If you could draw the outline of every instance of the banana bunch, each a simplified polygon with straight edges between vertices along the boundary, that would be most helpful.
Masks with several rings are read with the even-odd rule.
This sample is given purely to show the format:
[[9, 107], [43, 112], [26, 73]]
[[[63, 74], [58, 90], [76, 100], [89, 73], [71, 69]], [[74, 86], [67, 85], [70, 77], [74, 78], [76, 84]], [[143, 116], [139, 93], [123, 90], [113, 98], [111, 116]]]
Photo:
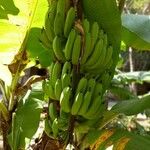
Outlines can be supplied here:
[[50, 77], [49, 77], [48, 81], [43, 81], [43, 88], [45, 95], [45, 97], [49, 98], [53, 100], [57, 100], [60, 101], [60, 98], [62, 94], [61, 94], [64, 90], [65, 92], [65, 90], [67, 86], [70, 90], [71, 89], [72, 81], [72, 67], [70, 62], [65, 62], [63, 66], [60, 62], [56, 61], [56, 62], [51, 63], [50, 67], [48, 68]]
[[55, 139], [58, 138], [65, 140], [67, 138], [68, 134], [67, 130], [69, 125], [69, 116], [70, 118], [69, 114], [66, 113], [62, 111], [61, 110], [60, 115], [58, 112], [57, 103], [53, 103], [53, 102], [49, 104], [48, 111], [48, 115], [45, 119], [45, 125], [44, 130], [46, 134], [50, 137]]
[[71, 114], [74, 115], [79, 115], [87, 119], [94, 119], [101, 116], [103, 111], [105, 108], [105, 107], [102, 96], [103, 94], [103, 88], [102, 84], [98, 82], [93, 78], [87, 79], [84, 77], [82, 78], [81, 78], [78, 84], [74, 98], [74, 100], [71, 109]]
[[[41, 32], [40, 40], [44, 47], [51, 50], [52, 48], [56, 59], [62, 62], [65, 62], [66, 60], [64, 51], [65, 47], [67, 41], [66, 40], [68, 37], [74, 25], [76, 17], [76, 10], [74, 7], [70, 6], [70, 1], [68, 0], [52, 0], [48, 10], [45, 17], [45, 23], [44, 27]], [[78, 36], [77, 40], [79, 38]]]
[[84, 49], [82, 55], [80, 65], [81, 63], [81, 69], [83, 73], [87, 72], [95, 75], [100, 74], [105, 70], [109, 69], [113, 63], [113, 58], [112, 60], [113, 52], [113, 48], [110, 44], [109, 46], [107, 35], [103, 30], [99, 28], [99, 26], [97, 22], [94, 22], [90, 28], [90, 24], [87, 19], [84, 19], [83, 22], [83, 27], [85, 34], [85, 40]]
[[[114, 58], [113, 48], [110, 44], [106, 33], [99, 26], [97, 22], [91, 23], [85, 18], [79, 21], [78, 15], [77, 8], [71, 4], [70, 0], [51, 0], [51, 3], [46, 15], [45, 20], [45, 25], [41, 32], [40, 40], [44, 46], [53, 51], [54, 57], [52, 62], [48, 69], [49, 75], [48, 79], [43, 81], [43, 90], [45, 94], [45, 99], [49, 102], [48, 111], [48, 115], [45, 120], [45, 131], [47, 135], [53, 138], [66, 140], [68, 137], [68, 132], [69, 128], [70, 118], [74, 117], [74, 130], [75, 134], [82, 135], [87, 132], [91, 129], [96, 128], [101, 120], [103, 113], [106, 109], [104, 98], [103, 96], [107, 89], [110, 83], [112, 78], [111, 69], [113, 65], [113, 56]], [[79, 25], [83, 30], [83, 34], [77, 26], [78, 22], [81, 25]], [[74, 82], [74, 78], [77, 74], [76, 80]]]

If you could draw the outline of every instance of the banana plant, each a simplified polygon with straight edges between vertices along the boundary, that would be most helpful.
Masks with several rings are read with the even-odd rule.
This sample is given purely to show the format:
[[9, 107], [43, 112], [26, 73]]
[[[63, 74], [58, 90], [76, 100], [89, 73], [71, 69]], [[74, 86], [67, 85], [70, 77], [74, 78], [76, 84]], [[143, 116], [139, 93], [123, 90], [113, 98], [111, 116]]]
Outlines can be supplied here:
[[[84, 0], [80, 1], [76, 0], [56, 0], [40, 1], [36, 0], [28, 1], [9, 0], [11, 11], [7, 8], [6, 2], [1, 1], [0, 8], [4, 8], [0, 21], [1, 28], [0, 30], [2, 43], [0, 43], [1, 48], [0, 55], [5, 57], [0, 62], [3, 70], [0, 74], [0, 88], [2, 92], [2, 99], [0, 102], [1, 121], [0, 126], [3, 136], [4, 149], [10, 149], [14, 150], [23, 149], [28, 149], [29, 143], [39, 126], [40, 116], [44, 110], [44, 127], [42, 135], [35, 145], [33, 149], [65, 149], [69, 144], [75, 149], [81, 149], [102, 150], [112, 145], [114, 150], [119, 149], [137, 149], [143, 146], [144, 150], [149, 148], [150, 144], [149, 140], [150, 136], [140, 136], [118, 128], [108, 128], [107, 126], [110, 122], [121, 114], [129, 116], [139, 113], [146, 109], [150, 108], [148, 95], [139, 100], [137, 97], [131, 97], [130, 93], [126, 96], [131, 98], [129, 100], [118, 103], [109, 111], [105, 95], [111, 86], [111, 82], [114, 76], [117, 63], [119, 61], [120, 45], [122, 40], [129, 46], [142, 49], [150, 49], [149, 16], [131, 15], [125, 15], [121, 13], [124, 5], [124, 0], [118, 2], [110, 0]], [[21, 82], [23, 72], [30, 66], [31, 62], [37, 62], [38, 59], [40, 66], [45, 68], [47, 72], [45, 76], [32, 76], [26, 79], [26, 82]], [[9, 52], [13, 53], [9, 59], [8, 56]], [[15, 38], [10, 37], [15, 34]], [[8, 79], [5, 74], [9, 77]]]

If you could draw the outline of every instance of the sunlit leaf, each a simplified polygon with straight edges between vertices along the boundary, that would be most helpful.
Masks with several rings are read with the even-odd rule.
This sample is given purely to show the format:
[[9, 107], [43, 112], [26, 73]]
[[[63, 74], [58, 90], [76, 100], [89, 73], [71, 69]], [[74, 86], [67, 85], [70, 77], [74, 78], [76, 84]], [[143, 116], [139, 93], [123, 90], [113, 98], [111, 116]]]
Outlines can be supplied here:
[[14, 55], [18, 52], [25, 37], [29, 22], [30, 19], [33, 14], [33, 6], [36, 4], [34, 3], [38, 0], [31, 0], [30, 2], [27, 0], [21, 0], [23, 1], [17, 0], [5, 0], [7, 1], [2, 0], [0, 3], [1, 8], [3, 8], [3, 10], [6, 14], [6, 17], [0, 19], [0, 54], [1, 62], [4, 64], [9, 64], [13, 59]]

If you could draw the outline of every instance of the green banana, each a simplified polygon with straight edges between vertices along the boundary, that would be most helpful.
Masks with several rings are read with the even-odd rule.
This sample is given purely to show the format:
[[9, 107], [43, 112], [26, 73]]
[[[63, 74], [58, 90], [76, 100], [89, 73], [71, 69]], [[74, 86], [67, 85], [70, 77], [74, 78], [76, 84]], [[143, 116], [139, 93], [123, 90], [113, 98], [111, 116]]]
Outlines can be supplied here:
[[58, 78], [59, 79], [61, 76], [61, 68], [62, 68], [60, 63], [57, 61], [54, 65], [52, 73], [51, 82], [53, 87], [55, 87], [55, 84]]
[[57, 5], [57, 1], [52, 1], [50, 8], [49, 8], [45, 18], [45, 27], [44, 25], [46, 32], [46, 33], [48, 37], [48, 39], [52, 42], [55, 36], [54, 29], [54, 21], [56, 13]]
[[84, 96], [83, 101], [83, 102], [80, 109], [78, 113], [79, 115], [83, 115], [87, 112], [91, 102], [92, 94], [91, 92], [87, 91]]
[[92, 119], [96, 117], [96, 116], [93, 115], [98, 111], [98, 110], [101, 104], [101, 100], [102, 102], [101, 98], [102, 100], [101, 96], [99, 96], [95, 98], [94, 99], [89, 109], [84, 115], [84, 117], [88, 119]]
[[81, 36], [79, 35], [77, 35], [74, 43], [72, 54], [72, 64], [77, 65], [79, 63], [79, 59], [81, 50]]
[[57, 119], [58, 115], [56, 107], [54, 103], [50, 103], [48, 110], [49, 110], [49, 114], [51, 121], [54, 121], [55, 119], [56, 117]]
[[68, 112], [67, 113], [71, 111], [71, 101], [70, 100], [72, 92], [70, 87], [65, 87], [62, 92], [60, 98], [60, 104], [61, 108], [64, 112]]
[[63, 52], [63, 46], [61, 38], [57, 36], [56, 35], [53, 41], [53, 50], [55, 55], [57, 59], [63, 62], [67, 61], [66, 60]]
[[58, 119], [59, 125], [59, 129], [63, 131], [66, 131], [67, 130], [69, 126], [70, 114], [71, 113], [67, 113], [63, 111], [62, 110], [60, 107], [60, 115]]
[[42, 44], [45, 48], [50, 49], [52, 48], [52, 43], [48, 38], [45, 30], [44, 27], [41, 31], [40, 39], [39, 39]]
[[84, 19], [83, 22], [83, 28], [85, 33], [88, 33], [90, 29], [90, 24], [88, 20], [86, 19]]
[[65, 9], [67, 2], [66, 4], [66, 0], [56, 0], [57, 2], [57, 13], [62, 13], [63, 15], [64, 17], [65, 15]]
[[99, 30], [99, 26], [97, 22], [94, 22], [92, 25], [91, 30], [91, 34], [92, 40], [91, 49], [93, 49], [98, 38]]
[[62, 89], [64, 89], [64, 88], [69, 86], [70, 88], [71, 84], [71, 74], [66, 74], [66, 73], [62, 76], [61, 80], [62, 84]]
[[75, 126], [74, 128], [75, 132], [80, 133], [87, 133], [90, 129], [94, 129], [97, 124], [99, 120], [98, 119], [95, 119], [91, 120], [87, 120], [80, 122], [76, 125]]
[[75, 29], [72, 29], [70, 33], [69, 32], [69, 36], [67, 42], [65, 46], [64, 52], [66, 60], [70, 61], [72, 56], [72, 51], [75, 39], [76, 35], [76, 33]]
[[107, 73], [103, 73], [103, 76], [102, 74], [101, 79], [104, 89], [108, 88], [109, 85], [112, 79], [108, 72]]
[[49, 81], [48, 88], [48, 95], [51, 99], [55, 100], [57, 98], [55, 96], [53, 87], [51, 83]]
[[106, 54], [106, 47], [104, 46], [101, 54], [98, 61], [92, 66], [88, 67], [87, 70], [92, 73], [99, 74], [99, 71], [100, 73], [102, 69], [103, 71], [103, 66]]
[[54, 66], [55, 63], [53, 61], [49, 67], [48, 66], [48, 71], [50, 78], [51, 81], [52, 79], [52, 74]]
[[55, 84], [54, 90], [57, 101], [58, 99], [59, 101], [60, 97], [62, 90], [62, 83], [60, 79], [57, 79], [56, 83]]
[[65, 3], [66, 5], [65, 0], [58, 0], [57, 5], [57, 11], [54, 22], [54, 29], [55, 35], [59, 36], [63, 36], [64, 27], [65, 17]]
[[62, 37], [63, 36], [64, 24], [64, 18], [61, 13], [57, 13], [54, 21], [54, 31], [55, 35]]
[[56, 117], [52, 124], [52, 130], [54, 139], [55, 137], [56, 139], [59, 132], [59, 130], [58, 125], [59, 127], [58, 123], [58, 119]]
[[75, 99], [72, 106], [71, 111], [72, 116], [73, 115], [77, 115], [79, 110], [82, 105], [83, 99], [83, 94], [79, 92], [75, 97]]
[[71, 74], [71, 63], [67, 61], [66, 61], [63, 66], [62, 70], [62, 74], [61, 77], [65, 74]]
[[58, 119], [59, 127], [58, 128], [62, 131], [66, 131], [68, 129], [69, 125], [69, 120], [63, 119], [59, 117]]
[[105, 58], [105, 62], [104, 60], [105, 64], [104, 66], [108, 66], [106, 65], [111, 61], [113, 52], [113, 47], [111, 46], [110, 45], [107, 49], [107, 50]]
[[100, 83], [96, 83], [96, 85], [94, 91], [93, 97], [96, 97], [101, 95], [103, 90], [102, 84]]
[[93, 52], [85, 64], [86, 67], [93, 66], [99, 59], [101, 55], [103, 48], [103, 41], [101, 38], [96, 44]]
[[44, 121], [44, 130], [46, 134], [50, 137], [52, 136], [52, 129], [49, 119], [46, 117]]
[[88, 80], [87, 91], [89, 91], [93, 94], [95, 87], [96, 83], [95, 79], [92, 78]]
[[83, 53], [81, 59], [81, 63], [80, 61], [81, 65], [85, 63], [90, 55], [91, 55], [92, 51], [93, 51], [91, 47], [91, 34], [89, 33], [85, 33], [85, 44]]
[[71, 7], [67, 13], [66, 20], [65, 19], [64, 33], [65, 37], [69, 37], [68, 36], [74, 23], [75, 19], [75, 14], [76, 16], [75, 9], [76, 8]]
[[82, 78], [81, 78], [79, 82], [76, 90], [76, 94], [78, 94], [80, 92], [84, 94], [86, 90], [87, 86], [87, 82], [88, 82], [86, 78], [84, 77]]

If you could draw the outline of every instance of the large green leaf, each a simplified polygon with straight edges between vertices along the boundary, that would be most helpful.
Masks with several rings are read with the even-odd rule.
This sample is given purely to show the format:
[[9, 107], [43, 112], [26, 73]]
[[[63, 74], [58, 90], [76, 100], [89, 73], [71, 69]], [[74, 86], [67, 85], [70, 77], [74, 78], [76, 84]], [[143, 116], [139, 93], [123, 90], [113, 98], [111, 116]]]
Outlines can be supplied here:
[[93, 130], [88, 133], [83, 143], [83, 144], [88, 145], [88, 144], [90, 145], [92, 150], [104, 150], [108, 147], [112, 145], [113, 145], [113, 150], [149, 150], [150, 144], [150, 137], [148, 136], [142, 136], [135, 134], [129, 132], [124, 130], [118, 129], [113, 129], [111, 130]]
[[110, 43], [114, 45], [113, 46], [116, 51], [119, 50], [120, 46], [121, 34], [121, 19], [119, 11], [115, 0], [83, 0], [83, 8], [85, 15], [91, 22], [96, 21], [99, 23], [100, 27], [102, 27], [106, 32], [108, 34]]
[[144, 50], [150, 50], [150, 17], [145, 15], [137, 15], [129, 14], [125, 14], [123, 15], [122, 16], [122, 23], [123, 27], [122, 32], [122, 40], [129, 46], [133, 47], [137, 49]]
[[44, 1], [38, 1], [38, 2], [35, 14], [31, 27], [29, 34], [29, 37], [27, 43], [27, 49], [30, 55], [30, 57], [34, 58], [38, 57], [42, 66], [46, 67], [46, 66], [50, 65], [51, 61], [52, 61], [51, 59], [51, 55], [50, 50], [44, 48], [40, 42], [39, 41], [40, 36], [42, 27], [44, 26], [44, 23], [46, 12], [48, 9], [48, 4], [46, 0], [42, 0]]
[[24, 149], [26, 144], [25, 141], [26, 138], [31, 139], [32, 139], [33, 134], [34, 135], [38, 128], [40, 119], [40, 115], [42, 108], [42, 102], [39, 100], [30, 95], [28, 97], [23, 100], [21, 100], [22, 104], [21, 102], [16, 112], [15, 118], [12, 119], [14, 119], [12, 122], [12, 129], [11, 133], [10, 133], [8, 138], [10, 143], [13, 150], [19, 150], [17, 149], [22, 148]]
[[126, 115], [133, 115], [143, 112], [145, 110], [150, 108], [150, 95], [146, 96], [145, 96], [139, 99], [128, 100], [126, 101], [122, 101], [113, 106], [110, 112], [115, 113], [122, 114], [122, 113]]
[[146, 95], [139, 99], [132, 99], [124, 101], [121, 101], [117, 103], [117, 104], [113, 106], [111, 110], [104, 112], [103, 118], [102, 119], [99, 125], [100, 130], [101, 129], [106, 125], [109, 123], [115, 118], [121, 114], [124, 114], [129, 116], [131, 115], [135, 115], [144, 111], [145, 110], [150, 109], [150, 95]]

